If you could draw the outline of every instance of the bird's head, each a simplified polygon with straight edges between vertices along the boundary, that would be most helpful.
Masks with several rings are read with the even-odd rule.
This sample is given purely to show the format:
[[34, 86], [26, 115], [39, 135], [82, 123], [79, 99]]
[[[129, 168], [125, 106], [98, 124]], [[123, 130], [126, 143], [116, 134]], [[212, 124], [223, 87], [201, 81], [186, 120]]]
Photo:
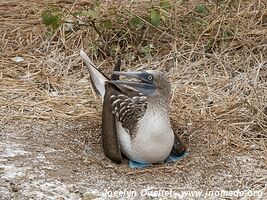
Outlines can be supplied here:
[[161, 96], [165, 96], [169, 98], [171, 94], [171, 85], [166, 75], [163, 73], [159, 71], [153, 70], [149, 70], [145, 71], [127, 72], [114, 71], [113, 74], [121, 76], [125, 76], [127, 78], [134, 79], [132, 80], [110, 80], [109, 82], [116, 85], [124, 85], [129, 86], [142, 93], [146, 96], [149, 97]]

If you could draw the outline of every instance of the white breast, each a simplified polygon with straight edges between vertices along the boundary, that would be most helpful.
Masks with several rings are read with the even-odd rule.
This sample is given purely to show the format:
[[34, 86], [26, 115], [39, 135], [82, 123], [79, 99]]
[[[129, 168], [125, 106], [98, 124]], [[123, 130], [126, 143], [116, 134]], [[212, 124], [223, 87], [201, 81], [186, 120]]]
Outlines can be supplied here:
[[161, 163], [167, 158], [170, 153], [174, 143], [174, 134], [171, 128], [169, 120], [167, 113], [162, 113], [148, 110], [144, 116], [139, 123], [138, 133], [135, 138], [131, 140], [130, 136], [122, 126], [118, 122], [118, 133], [122, 151], [128, 158], [134, 161], [148, 163]]

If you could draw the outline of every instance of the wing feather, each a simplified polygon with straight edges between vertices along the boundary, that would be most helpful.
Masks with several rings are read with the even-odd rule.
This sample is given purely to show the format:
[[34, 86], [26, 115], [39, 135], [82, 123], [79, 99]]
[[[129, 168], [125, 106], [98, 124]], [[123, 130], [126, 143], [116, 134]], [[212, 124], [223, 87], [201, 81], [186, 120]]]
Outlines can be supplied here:
[[80, 55], [84, 61], [87, 67], [90, 74], [90, 79], [92, 83], [93, 87], [97, 94], [98, 94], [101, 96], [102, 100], [103, 101], [105, 94], [105, 82], [109, 80], [108, 79], [105, 75], [100, 72], [92, 62], [91, 60], [83, 50], [81, 50], [80, 53]]
[[118, 121], [122, 123], [123, 128], [127, 129], [130, 134], [132, 138], [135, 137], [137, 130], [138, 123], [146, 111], [147, 106], [146, 97], [142, 95], [144, 94], [138, 93], [140, 94], [136, 94], [137, 96], [130, 97], [123, 94], [115, 95], [111, 95], [110, 99], [113, 111]]

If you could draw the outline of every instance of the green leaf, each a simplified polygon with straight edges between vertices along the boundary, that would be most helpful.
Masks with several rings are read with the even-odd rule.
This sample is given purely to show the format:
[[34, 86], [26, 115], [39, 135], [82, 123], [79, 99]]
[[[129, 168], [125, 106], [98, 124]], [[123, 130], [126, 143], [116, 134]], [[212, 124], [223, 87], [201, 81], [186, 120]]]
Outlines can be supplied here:
[[232, 36], [233, 36], [233, 32], [229, 29], [227, 29], [223, 31], [223, 36], [224, 38], [228, 38]]
[[159, 13], [155, 10], [154, 9], [150, 11], [149, 15], [150, 23], [155, 26], [158, 27], [160, 25], [161, 21], [161, 17]]
[[49, 9], [45, 11], [44, 11], [41, 16], [42, 16], [42, 22], [48, 27], [46, 28], [52, 27], [53, 31], [58, 28], [61, 24], [61, 16], [55, 11]]
[[203, 4], [198, 4], [200, 5], [196, 5], [195, 10], [196, 12], [204, 16], [207, 16], [208, 14], [208, 12], [206, 8]]
[[112, 28], [112, 21], [110, 20], [103, 20], [105, 21], [101, 21], [100, 24], [101, 27], [108, 30]]
[[165, 10], [167, 10], [171, 9], [171, 6], [170, 2], [166, 1], [161, 1], [160, 3], [160, 7]]
[[141, 29], [142, 28], [144, 24], [140, 19], [141, 18], [139, 18], [135, 16], [135, 17], [132, 18], [129, 23], [132, 28], [137, 29]]

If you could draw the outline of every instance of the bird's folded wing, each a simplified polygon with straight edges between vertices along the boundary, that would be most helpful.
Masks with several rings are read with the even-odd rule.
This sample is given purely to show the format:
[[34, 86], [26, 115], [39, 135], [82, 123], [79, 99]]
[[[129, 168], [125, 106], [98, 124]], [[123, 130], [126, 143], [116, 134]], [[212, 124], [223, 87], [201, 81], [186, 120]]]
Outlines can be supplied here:
[[113, 114], [115, 114], [117, 120], [122, 123], [122, 127], [126, 129], [131, 136], [131, 138], [134, 138], [137, 132], [137, 126], [140, 119], [144, 114], [146, 111], [147, 106], [146, 97], [141, 94], [143, 93], [140, 93], [136, 96], [130, 97], [125, 94], [121, 93], [122, 94], [115, 94], [111, 95], [110, 100]]

